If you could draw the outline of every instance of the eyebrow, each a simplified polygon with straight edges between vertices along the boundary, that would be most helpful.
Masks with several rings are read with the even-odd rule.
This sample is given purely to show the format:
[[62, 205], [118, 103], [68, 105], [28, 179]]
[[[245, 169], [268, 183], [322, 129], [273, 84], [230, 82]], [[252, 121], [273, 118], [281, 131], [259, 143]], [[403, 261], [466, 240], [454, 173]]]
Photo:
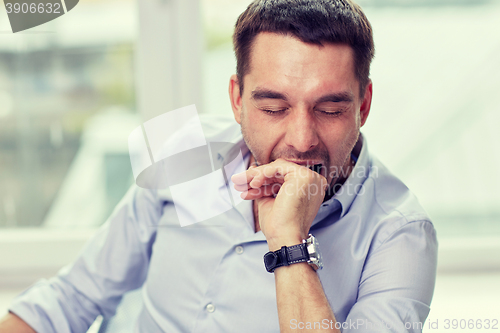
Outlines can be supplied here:
[[274, 91], [267, 89], [263, 89], [257, 88], [256, 90], [252, 91], [251, 98], [255, 100], [270, 99], [280, 99], [288, 102], [288, 98], [284, 94]]
[[[251, 98], [255, 100], [270, 99], [278, 99], [288, 101], [287, 95], [272, 90], [266, 89], [262, 89], [258, 88], [252, 91]], [[316, 100], [316, 104], [327, 102], [336, 102], [334, 103], [343, 102], [350, 102], [354, 101], [354, 97], [352, 93], [348, 92], [337, 92], [339, 93], [334, 93], [323, 96]]]
[[334, 103], [341, 102], [350, 102], [354, 101], [354, 97], [352, 93], [346, 92], [338, 92], [340, 93], [335, 93], [326, 95], [320, 98], [316, 101], [316, 104], [327, 102], [336, 102]]

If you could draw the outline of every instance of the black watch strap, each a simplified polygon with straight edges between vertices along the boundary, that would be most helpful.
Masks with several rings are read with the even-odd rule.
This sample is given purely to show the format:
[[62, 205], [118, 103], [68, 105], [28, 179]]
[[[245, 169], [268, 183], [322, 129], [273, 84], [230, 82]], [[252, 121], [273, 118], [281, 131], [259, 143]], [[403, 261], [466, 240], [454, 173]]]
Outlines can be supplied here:
[[309, 257], [306, 246], [306, 244], [300, 244], [289, 247], [283, 246], [281, 249], [273, 252], [271, 251], [264, 255], [264, 261], [267, 272], [273, 273], [275, 269], [282, 266], [286, 266], [297, 263], [304, 262], [308, 261]]

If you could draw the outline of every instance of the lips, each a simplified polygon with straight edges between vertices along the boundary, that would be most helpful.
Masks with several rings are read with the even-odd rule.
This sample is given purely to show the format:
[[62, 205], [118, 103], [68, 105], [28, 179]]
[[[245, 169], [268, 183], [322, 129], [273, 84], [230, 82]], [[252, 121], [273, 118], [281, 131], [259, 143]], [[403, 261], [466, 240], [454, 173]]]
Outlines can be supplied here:
[[322, 164], [322, 161], [314, 160], [287, 160], [287, 161], [300, 165], [309, 167], [312, 166], [320, 164]]

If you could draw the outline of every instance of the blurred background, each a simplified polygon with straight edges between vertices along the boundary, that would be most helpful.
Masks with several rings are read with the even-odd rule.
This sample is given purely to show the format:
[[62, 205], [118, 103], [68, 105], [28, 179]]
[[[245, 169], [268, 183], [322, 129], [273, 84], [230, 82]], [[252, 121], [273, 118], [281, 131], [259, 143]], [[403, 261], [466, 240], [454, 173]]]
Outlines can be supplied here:
[[[236, 69], [230, 40], [236, 17], [248, 6], [249, 0], [82, 0], [72, 11], [46, 24], [15, 34], [11, 32], [6, 12], [0, 8], [0, 316], [4, 314], [12, 297], [41, 277], [48, 277], [74, 258], [83, 244], [98, 226], [102, 224], [133, 181], [127, 145], [128, 134], [143, 122], [163, 113], [190, 104], [196, 104], [199, 113], [231, 114], [227, 90], [229, 77]], [[371, 74], [374, 85], [372, 109], [363, 131], [368, 140], [369, 149], [414, 192], [432, 217], [440, 241], [439, 274], [429, 322], [439, 321], [439, 329], [427, 329], [436, 332], [443, 331], [444, 319], [500, 319], [500, 202], [498, 173], [500, 162], [500, 105], [497, 98], [500, 87], [500, 2], [491, 0], [359, 0], [373, 26], [376, 50]]]

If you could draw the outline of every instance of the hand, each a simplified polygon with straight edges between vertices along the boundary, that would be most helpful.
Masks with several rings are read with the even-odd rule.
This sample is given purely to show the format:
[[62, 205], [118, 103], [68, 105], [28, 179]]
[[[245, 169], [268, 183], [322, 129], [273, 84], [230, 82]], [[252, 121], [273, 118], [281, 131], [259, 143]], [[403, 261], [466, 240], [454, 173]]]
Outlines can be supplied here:
[[311, 225], [323, 200], [327, 186], [327, 181], [325, 177], [303, 166], [282, 159], [278, 159], [272, 163], [256, 167], [251, 167], [245, 172], [233, 175], [232, 179], [235, 189], [242, 192], [241, 197], [246, 200], [254, 200], [258, 207], [260, 228], [266, 237], [270, 251], [278, 250], [282, 246], [291, 246], [301, 243], [307, 236]]
[[10, 312], [0, 319], [0, 332], [5, 333], [37, 333], [29, 325], [16, 315]]

